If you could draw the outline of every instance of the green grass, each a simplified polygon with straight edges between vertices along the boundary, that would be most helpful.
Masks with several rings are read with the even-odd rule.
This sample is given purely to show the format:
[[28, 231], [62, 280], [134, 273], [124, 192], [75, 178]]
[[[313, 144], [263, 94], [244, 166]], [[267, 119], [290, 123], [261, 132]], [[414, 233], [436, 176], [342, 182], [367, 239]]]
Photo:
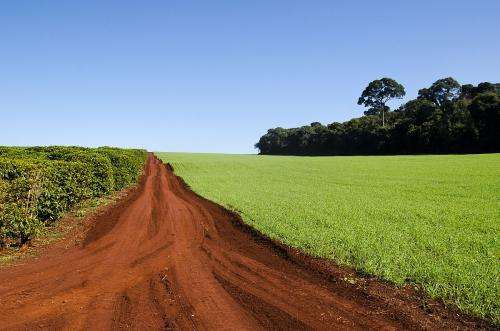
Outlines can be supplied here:
[[432, 297], [440, 298], [476, 315], [500, 322], [500, 295], [499, 291], [500, 255], [500, 154], [478, 155], [410, 156], [310, 157], [166, 153], [157, 153], [163, 160], [172, 164], [176, 172], [199, 194], [239, 212], [245, 221], [269, 236], [318, 256], [326, 257], [398, 284], [411, 283], [422, 285]]

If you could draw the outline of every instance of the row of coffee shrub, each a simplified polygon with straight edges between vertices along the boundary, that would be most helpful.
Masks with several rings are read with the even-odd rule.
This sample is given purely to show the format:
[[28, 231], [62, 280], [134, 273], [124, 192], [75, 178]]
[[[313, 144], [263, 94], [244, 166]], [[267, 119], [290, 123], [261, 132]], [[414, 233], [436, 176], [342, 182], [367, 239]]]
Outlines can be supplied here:
[[132, 149], [123, 149], [107, 147], [93, 148], [52, 146], [48, 147], [0, 147], [0, 247], [22, 245], [38, 234], [43, 227], [52, 223], [77, 203], [86, 199], [104, 196], [136, 183], [142, 171], [147, 155], [146, 150]]

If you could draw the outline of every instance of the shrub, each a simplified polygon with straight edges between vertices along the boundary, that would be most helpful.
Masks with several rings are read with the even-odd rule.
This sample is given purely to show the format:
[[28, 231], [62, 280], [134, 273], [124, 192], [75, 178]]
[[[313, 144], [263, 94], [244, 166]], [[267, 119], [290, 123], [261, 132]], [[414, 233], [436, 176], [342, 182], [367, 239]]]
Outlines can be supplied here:
[[46, 156], [51, 160], [78, 161], [87, 165], [92, 173], [92, 182], [90, 183], [93, 196], [97, 197], [108, 194], [114, 190], [113, 167], [109, 158], [93, 150], [89, 151], [81, 150], [72, 147], [66, 150], [58, 149], [50, 151]]
[[42, 227], [42, 222], [36, 218], [36, 216], [29, 212], [29, 210], [23, 206], [15, 203], [7, 203], [0, 206], [0, 247], [6, 246], [12, 243], [21, 244], [21, 245], [25, 243], [40, 232]]
[[98, 149], [100, 153], [106, 155], [110, 160], [113, 167], [113, 173], [115, 181], [115, 189], [120, 190], [136, 181], [145, 160], [144, 153], [139, 150], [121, 150], [117, 148], [103, 147]]
[[49, 224], [57, 219], [65, 212], [79, 202], [86, 199], [105, 195], [128, 186], [136, 182], [141, 172], [147, 153], [143, 150], [129, 150], [105, 147], [106, 148], [91, 149], [79, 147], [70, 147], [52, 146], [50, 147], [0, 147], [0, 246], [25, 243], [38, 233], [43, 225]]

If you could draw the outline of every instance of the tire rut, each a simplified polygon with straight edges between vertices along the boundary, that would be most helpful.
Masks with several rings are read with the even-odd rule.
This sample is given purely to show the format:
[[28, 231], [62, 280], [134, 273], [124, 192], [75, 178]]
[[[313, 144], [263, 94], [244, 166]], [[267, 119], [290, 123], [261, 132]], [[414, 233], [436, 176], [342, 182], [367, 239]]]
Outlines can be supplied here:
[[[398, 290], [391, 292], [381, 284], [371, 292], [340, 282], [335, 274], [322, 272], [306, 258], [293, 259], [289, 251], [250, 230], [232, 213], [192, 192], [171, 168], [150, 154], [139, 186], [122, 201], [97, 217], [82, 244], [65, 250], [48, 250], [44, 256], [20, 265], [0, 268], [0, 330], [53, 329], [96, 329], [231, 330], [250, 330], [271, 329], [275, 330], [380, 329], [395, 330], [399, 329], [468, 328], [486, 327], [484, 323], [471, 319], [459, 319], [446, 310], [431, 315], [423, 311], [414, 299], [401, 302]], [[386, 292], [375, 296], [377, 290]]]

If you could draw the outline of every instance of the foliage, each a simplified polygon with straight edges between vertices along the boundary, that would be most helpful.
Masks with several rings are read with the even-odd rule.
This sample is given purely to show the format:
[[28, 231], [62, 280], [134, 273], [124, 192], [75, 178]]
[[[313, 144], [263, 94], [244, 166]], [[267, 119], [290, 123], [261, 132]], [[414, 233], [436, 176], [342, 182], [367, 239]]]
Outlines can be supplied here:
[[406, 93], [403, 86], [391, 78], [382, 78], [382, 79], [371, 81], [362, 93], [361, 97], [358, 100], [358, 104], [366, 107], [370, 107], [369, 110], [365, 111], [365, 115], [371, 115], [380, 114], [382, 121], [382, 127], [385, 127], [385, 115], [390, 109], [386, 104], [390, 99], [397, 98], [402, 98]]
[[49, 147], [0, 147], [0, 246], [15, 245], [23, 245], [40, 231], [41, 227], [54, 221], [73, 206], [83, 200], [106, 195], [136, 182], [141, 171], [146, 157], [146, 152], [142, 150], [133, 150], [110, 148], [103, 148], [93, 149], [78, 147], [70, 147], [53, 146]]
[[[412, 154], [477, 153], [500, 152], [500, 85], [485, 82], [476, 86], [470, 85], [461, 86], [451, 77], [437, 80], [430, 88], [420, 89], [418, 98], [409, 101], [394, 111], [388, 111], [384, 101], [393, 94], [383, 93], [385, 84], [372, 82], [363, 93], [360, 101], [373, 108], [381, 107], [385, 125], [381, 125], [378, 116], [380, 111], [367, 111], [365, 116], [342, 123], [334, 123], [324, 126], [317, 122], [312, 125], [289, 129], [279, 128], [271, 129], [261, 137], [255, 147], [259, 149], [260, 154], [291, 155], [367, 155]], [[380, 99], [383, 94], [387, 98]]]
[[451, 77], [440, 79], [433, 83], [430, 87], [419, 90], [418, 94], [418, 98], [429, 100], [439, 106], [443, 105], [445, 102], [452, 101], [460, 95], [461, 86], [456, 80]]
[[500, 154], [472, 155], [308, 157], [199, 154], [158, 153], [163, 160], [171, 163], [175, 171], [198, 193], [231, 209], [238, 211], [246, 222], [271, 237], [315, 255], [333, 259], [339, 263], [353, 266], [362, 272], [378, 276], [398, 284], [420, 284], [433, 297], [441, 298], [479, 316], [490, 318], [500, 324], [500, 269], [498, 264], [500, 253], [500, 229], [498, 201], [500, 194]]
[[127, 153], [123, 153], [123, 149], [108, 147], [101, 147], [97, 150], [102, 154], [105, 154], [109, 159], [113, 168], [114, 186], [114, 190], [119, 190], [137, 181], [139, 174], [137, 170], [142, 168], [144, 161], [144, 150], [127, 150]]

